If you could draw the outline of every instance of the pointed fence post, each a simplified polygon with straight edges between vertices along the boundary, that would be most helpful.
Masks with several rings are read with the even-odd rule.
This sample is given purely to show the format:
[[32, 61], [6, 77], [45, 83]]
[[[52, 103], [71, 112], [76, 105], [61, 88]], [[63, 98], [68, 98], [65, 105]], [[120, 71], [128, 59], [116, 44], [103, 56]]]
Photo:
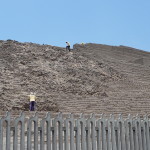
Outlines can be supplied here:
[[0, 150], [3, 150], [3, 118], [0, 118]]
[[87, 119], [86, 123], [87, 125], [87, 150], [92, 150], [90, 149], [95, 150], [96, 150], [96, 136], [95, 125], [96, 127], [95, 122], [96, 122], [95, 115], [93, 114], [90, 115], [92, 116], [88, 119]]
[[150, 130], [149, 132], [150, 124], [148, 116], [145, 116], [144, 119], [145, 132], [146, 136], [146, 140], [147, 150], [150, 150], [150, 141], [149, 143], [150, 139], [150, 133], [149, 135]]
[[101, 115], [100, 119], [97, 120], [96, 125], [98, 129], [97, 134], [97, 140], [98, 142], [97, 147], [101, 150], [102, 149], [103, 150], [107, 150], [107, 146], [106, 143], [107, 145], [106, 140], [106, 119], [102, 113], [102, 117]]
[[0, 121], [0, 150], [3, 150], [4, 146], [3, 145], [3, 123], [6, 122], [6, 150], [10, 150], [10, 122], [11, 118], [10, 120], [11, 114], [10, 112], [6, 112], [6, 116], [1, 118]]
[[116, 145], [115, 130], [115, 121], [114, 116], [115, 115], [111, 114], [109, 119], [108, 120], [108, 138], [109, 136], [108, 141], [108, 150], [112, 150], [110, 149], [115, 150], [116, 150]]
[[[57, 117], [53, 120], [54, 133], [53, 138], [53, 150], [57, 150], [57, 134], [58, 132], [58, 138], [59, 142], [58, 140], [59, 148], [58, 149], [61, 150], [63, 150], [63, 133], [62, 135], [63, 122], [62, 113], [59, 113]], [[58, 124], [58, 131], [57, 128], [57, 122]]]
[[129, 114], [127, 119], [125, 120], [126, 132], [125, 131], [126, 135], [126, 146], [127, 150], [134, 150], [134, 144], [133, 129], [133, 120], [130, 114]]
[[141, 131], [141, 121], [139, 116], [137, 115], [134, 121], [135, 131], [135, 146], [137, 147], [134, 147], [138, 150], [142, 150], [142, 144]]
[[120, 143], [121, 149], [122, 150], [126, 150], [126, 146], [125, 137], [125, 123], [121, 114], [120, 113], [118, 120], [117, 119], [118, 128], [120, 132], [119, 131], [120, 136], [120, 140], [121, 144]]
[[34, 150], [38, 150], [38, 114], [36, 111], [35, 115], [28, 120], [27, 131], [27, 150], [32, 150], [32, 145], [31, 136], [32, 132], [31, 134], [32, 130], [32, 121], [34, 124]]
[[20, 141], [19, 146], [20, 144], [20, 149], [23, 150], [25, 149], [25, 134], [24, 136], [25, 128], [25, 117], [24, 112], [21, 112], [20, 116], [15, 119], [14, 128], [15, 126], [14, 131], [14, 139], [13, 144], [14, 150], [18, 150], [18, 124], [21, 123], [21, 135], [19, 135], [20, 137]]
[[[86, 150], [86, 144], [85, 141], [86, 143], [85, 136], [85, 128], [86, 122], [83, 114], [81, 114], [79, 119], [76, 120], [77, 133], [76, 138], [76, 150]], [[81, 140], [81, 144], [80, 142]]]
[[[65, 127], [65, 130], [66, 128], [64, 137], [65, 139], [65, 150], [75, 150], [74, 139], [74, 118], [72, 112], [71, 115], [70, 113], [68, 117], [65, 121], [65, 125], [64, 123]], [[69, 129], [70, 129], [70, 134], [70, 138], [68, 143], [69, 133], [68, 128]], [[69, 149], [69, 145], [70, 143], [70, 147]], [[70, 123], [70, 128], [69, 125]]]
[[141, 136], [142, 140], [143, 150], [147, 150], [148, 149], [147, 136], [147, 132], [146, 134], [147, 130], [147, 123], [146, 119], [147, 121], [147, 116], [144, 116], [144, 118], [141, 122], [141, 126], [142, 130]]
[[[49, 111], [46, 115], [46, 117], [41, 120], [40, 123], [41, 130], [40, 131], [40, 150], [44, 150], [44, 146], [45, 140], [44, 142], [45, 134], [45, 129], [46, 131], [46, 144], [47, 150], [51, 150], [51, 117]], [[46, 125], [46, 130], [45, 127], [45, 123]]]

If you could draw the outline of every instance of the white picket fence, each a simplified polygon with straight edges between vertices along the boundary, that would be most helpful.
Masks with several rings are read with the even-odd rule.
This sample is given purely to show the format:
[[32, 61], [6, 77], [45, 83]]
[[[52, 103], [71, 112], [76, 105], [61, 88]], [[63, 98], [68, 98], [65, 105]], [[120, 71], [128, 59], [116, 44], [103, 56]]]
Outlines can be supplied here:
[[12, 118], [10, 112], [7, 112], [7, 115], [1, 118], [0, 119], [0, 150], [150, 150], [150, 119], [146, 116], [142, 118], [138, 116], [134, 117], [129, 116], [124, 120], [121, 115], [117, 119], [112, 115], [108, 118], [101, 115], [97, 118], [93, 113], [90, 118], [86, 118], [82, 113], [79, 118], [75, 118], [73, 114], [69, 114], [68, 117], [64, 118], [61, 112], [56, 117], [52, 118], [50, 113], [47, 113], [45, 118], [39, 118], [37, 113], [33, 116], [29, 118], [26, 118], [23, 112], [18, 118]]

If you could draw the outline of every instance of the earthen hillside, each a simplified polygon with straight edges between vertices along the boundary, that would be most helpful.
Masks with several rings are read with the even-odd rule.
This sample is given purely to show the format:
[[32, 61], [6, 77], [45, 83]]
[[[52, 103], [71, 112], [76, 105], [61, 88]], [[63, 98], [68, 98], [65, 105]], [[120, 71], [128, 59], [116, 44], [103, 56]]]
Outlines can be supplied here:
[[98, 44], [91, 44], [91, 43], [83, 45], [75, 44], [71, 52], [66, 51], [65, 48], [47, 45], [42, 45], [30, 43], [20, 43], [16, 41], [9, 40], [5, 41], [0, 41], [0, 111], [4, 111], [8, 110], [19, 111], [23, 110], [28, 112], [28, 102], [29, 104], [28, 96], [30, 92], [36, 92], [37, 98], [37, 111], [55, 111], [79, 113], [81, 112], [88, 113], [104, 113], [108, 114], [113, 113], [134, 114], [138, 113], [141, 114], [150, 113], [150, 53], [124, 46], [110, 46]]

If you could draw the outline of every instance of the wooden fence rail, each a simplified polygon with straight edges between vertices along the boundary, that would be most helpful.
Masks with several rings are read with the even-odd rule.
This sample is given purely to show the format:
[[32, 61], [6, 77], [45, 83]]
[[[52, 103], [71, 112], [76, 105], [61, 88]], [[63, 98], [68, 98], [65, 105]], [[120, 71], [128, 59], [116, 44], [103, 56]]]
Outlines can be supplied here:
[[23, 112], [16, 118], [12, 118], [10, 112], [7, 112], [6, 116], [0, 118], [0, 150], [150, 150], [150, 120], [146, 115], [143, 119], [138, 116], [134, 117], [129, 116], [124, 120], [121, 114], [117, 119], [112, 115], [108, 118], [102, 115], [97, 119], [93, 113], [90, 118], [85, 118], [83, 114], [78, 118], [74, 118], [74, 114], [70, 114], [64, 119], [62, 113], [60, 113], [55, 117], [52, 118], [50, 113], [47, 113], [45, 117], [43, 118], [38, 117], [38, 113], [31, 117], [27, 118]]

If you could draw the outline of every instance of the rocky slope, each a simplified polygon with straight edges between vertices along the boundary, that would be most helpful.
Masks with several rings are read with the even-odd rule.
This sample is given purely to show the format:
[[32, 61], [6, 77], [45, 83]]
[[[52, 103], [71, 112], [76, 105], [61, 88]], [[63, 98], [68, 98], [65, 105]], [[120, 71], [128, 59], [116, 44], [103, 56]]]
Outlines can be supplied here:
[[16, 41], [9, 40], [7, 41], [0, 41], [0, 111], [12, 110], [16, 111], [21, 110], [28, 111], [28, 105], [29, 101], [28, 96], [30, 92], [36, 92], [37, 98], [37, 111], [51, 111], [74, 112], [78, 113], [80, 112], [89, 113], [93, 112], [98, 113], [121, 113], [126, 114], [130, 113], [134, 114], [138, 113], [140, 114], [149, 113], [150, 101], [149, 103], [150, 95], [149, 93], [150, 89], [150, 53], [123, 46], [110, 46], [98, 44], [91, 44], [91, 43], [83, 45], [76, 44], [71, 52], [66, 51], [65, 48], [47, 45], [42, 45], [30, 43], [20, 43]]

